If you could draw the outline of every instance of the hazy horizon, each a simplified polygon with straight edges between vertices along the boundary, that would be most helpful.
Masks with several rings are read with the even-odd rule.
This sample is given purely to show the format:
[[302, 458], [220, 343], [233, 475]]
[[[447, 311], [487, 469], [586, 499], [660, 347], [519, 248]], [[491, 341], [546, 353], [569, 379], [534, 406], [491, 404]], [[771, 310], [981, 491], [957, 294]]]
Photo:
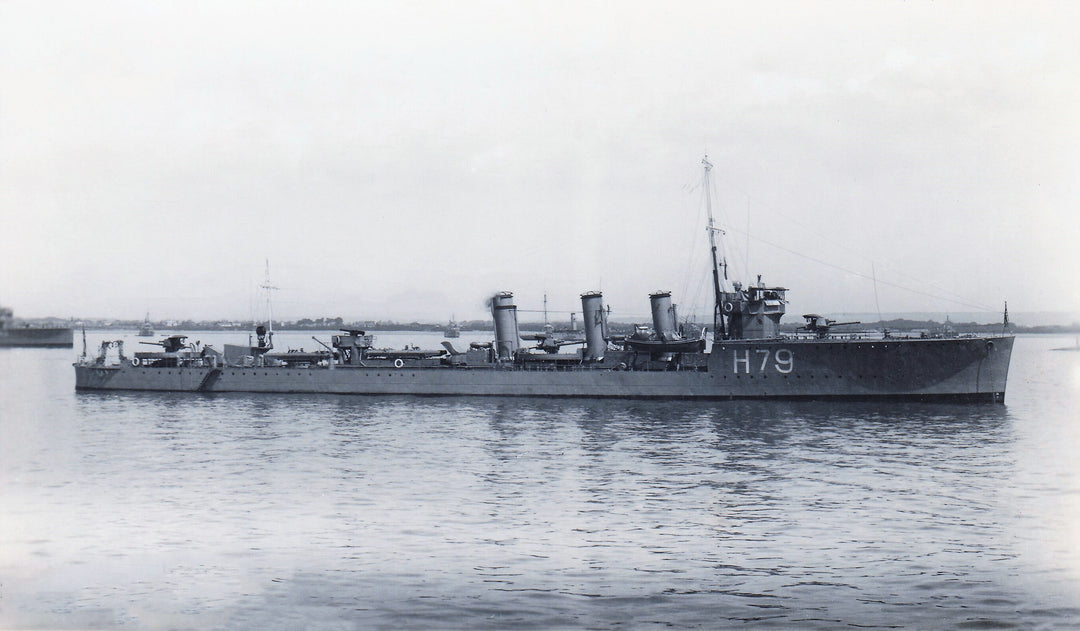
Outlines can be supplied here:
[[[838, 312], [821, 314], [839, 321], [857, 320], [861, 323], [871, 325], [879, 322], [901, 319], [942, 323], [946, 320], [960, 324], [996, 324], [1002, 321], [1001, 315], [982, 312], [911, 312], [853, 313]], [[1080, 324], [1080, 312], [1010, 312], [1009, 319], [1011, 325], [1024, 327], [1047, 326], [1069, 326]], [[294, 323], [304, 319], [312, 319], [341, 317], [344, 323], [373, 322], [401, 325], [416, 323], [421, 325], [438, 326], [445, 325], [447, 320], [415, 318], [369, 318], [362, 315], [348, 316], [309, 314], [295, 318], [273, 317], [276, 323]], [[74, 323], [105, 321], [116, 323], [127, 322], [134, 326], [142, 322], [143, 318], [118, 318], [88, 315], [66, 317], [56, 316], [44, 316], [30, 320], [68, 320]], [[151, 318], [153, 326], [161, 326], [168, 322], [182, 323], [186, 321], [206, 323], [219, 322], [248, 322], [252, 320], [212, 317], [201, 319], [182, 319], [167, 317]], [[612, 322], [650, 324], [652, 315], [647, 313], [621, 314], [613, 313], [609, 316]], [[519, 324], [541, 327], [544, 321], [542, 315], [532, 312], [519, 313]], [[783, 324], [802, 323], [802, 315], [789, 311], [782, 320]], [[569, 316], [551, 314], [548, 321], [556, 326], [569, 323]], [[454, 320], [459, 324], [468, 322], [491, 321], [490, 315], [486, 317]], [[708, 319], [696, 315], [697, 321], [708, 326]], [[580, 311], [577, 319], [580, 326]]]
[[83, 313], [128, 320], [155, 313], [176, 319], [248, 318], [265, 313], [258, 289], [269, 259], [277, 319], [368, 313], [368, 319], [480, 319], [493, 292], [511, 289], [522, 307], [539, 309], [546, 291], [551, 311], [579, 311], [579, 293], [599, 289], [617, 312], [648, 314], [647, 293], [665, 288], [684, 309], [707, 317], [710, 294], [700, 177], [703, 154], [714, 164], [715, 201], [733, 277], [791, 287], [789, 313], [1000, 312], [1006, 299], [1011, 312], [1080, 311], [1080, 190], [1080, 37], [1080, 9], [1068, 2], [742, 3], [543, 3], [150, 3], [0, 3], [0, 248], [4, 253], [0, 301], [24, 318]]

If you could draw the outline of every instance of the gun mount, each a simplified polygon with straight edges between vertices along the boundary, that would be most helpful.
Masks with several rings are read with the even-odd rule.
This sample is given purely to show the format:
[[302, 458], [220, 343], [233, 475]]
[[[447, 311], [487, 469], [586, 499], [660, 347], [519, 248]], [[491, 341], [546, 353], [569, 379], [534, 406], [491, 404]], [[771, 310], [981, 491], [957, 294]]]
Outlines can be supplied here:
[[797, 328], [797, 330], [805, 331], [813, 334], [820, 338], [824, 338], [828, 336], [832, 327], [849, 325], [854, 324], [860, 324], [860, 321], [838, 322], [817, 314], [805, 314], [802, 316], [806, 319], [806, 324]]

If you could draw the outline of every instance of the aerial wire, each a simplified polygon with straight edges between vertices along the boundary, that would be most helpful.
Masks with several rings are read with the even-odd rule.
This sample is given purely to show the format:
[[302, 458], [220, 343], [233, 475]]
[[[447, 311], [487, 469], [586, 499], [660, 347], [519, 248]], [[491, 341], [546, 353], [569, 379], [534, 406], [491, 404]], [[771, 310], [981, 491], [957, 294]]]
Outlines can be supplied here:
[[[834, 264], [815, 257], [810, 256], [753, 235], [748, 235], [754, 240], [816, 263], [865, 279], [875, 281], [874, 275], [869, 275]], [[972, 301], [950, 298], [941, 295], [915, 289], [896, 283], [884, 280], [877, 280], [876, 282], [912, 293], [965, 306], [987, 312], [996, 312], [996, 309]], [[732, 229], [737, 232], [743, 232], [738, 229]]]
[[[806, 223], [774, 207], [769, 207], [768, 212], [782, 218], [825, 242], [871, 263], [883, 263], [891, 273], [922, 285], [929, 285], [942, 294], [945, 294], [953, 298], [918, 291], [898, 284], [881, 281], [882, 283], [900, 288], [910, 292], [920, 294], [940, 300], [992, 312], [998, 312], [996, 308], [976, 303], [968, 297], [943, 287], [932, 281], [917, 277], [886, 261], [878, 260], [845, 244], [839, 242], [818, 230], [815, 226]], [[728, 182], [730, 186], [744, 194], [749, 202], [750, 194], [733, 182]], [[748, 244], [751, 237], [757, 240], [762, 240], [750, 234], [748, 221], [746, 235]], [[862, 273], [851, 272], [862, 278], [871, 278]], [[792, 250], [791, 253], [801, 256], [806, 256]], [[732, 228], [737, 232], [744, 231]], [[781, 246], [769, 243], [775, 247]]]

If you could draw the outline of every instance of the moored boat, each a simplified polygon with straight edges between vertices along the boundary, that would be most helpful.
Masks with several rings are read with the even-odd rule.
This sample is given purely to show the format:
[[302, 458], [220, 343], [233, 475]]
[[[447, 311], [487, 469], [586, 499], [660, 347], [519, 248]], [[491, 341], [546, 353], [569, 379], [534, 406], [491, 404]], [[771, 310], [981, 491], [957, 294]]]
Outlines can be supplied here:
[[1056, 348], [1050, 350], [1057, 351], [1076, 351], [1080, 352], [1080, 338], [1079, 336], [1073, 346], [1062, 347]]
[[143, 337], [153, 337], [155, 333], [154, 329], [149, 317], [149, 312], [146, 316], [136, 336]]
[[17, 326], [14, 322], [13, 311], [6, 307], [0, 307], [0, 347], [34, 347], [57, 348], [73, 348], [73, 329], [69, 327], [45, 327], [25, 325]]

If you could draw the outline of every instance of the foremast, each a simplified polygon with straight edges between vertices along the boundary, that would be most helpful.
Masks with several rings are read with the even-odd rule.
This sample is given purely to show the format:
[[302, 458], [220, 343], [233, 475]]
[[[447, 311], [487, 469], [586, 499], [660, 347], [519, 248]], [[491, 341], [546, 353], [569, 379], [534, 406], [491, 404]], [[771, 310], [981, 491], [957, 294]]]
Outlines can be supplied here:
[[759, 275], [755, 284], [745, 287], [739, 282], [729, 283], [727, 273], [727, 261], [718, 248], [716, 234], [724, 235], [724, 230], [716, 227], [712, 211], [711, 176], [712, 165], [705, 156], [702, 161], [704, 172], [703, 190], [705, 195], [708, 221], [707, 230], [710, 244], [714, 294], [714, 342], [730, 339], [751, 339], [774, 338], [779, 336], [779, 323], [785, 311], [786, 297], [786, 287], [766, 287]]
[[[708, 223], [706, 228], [710, 245], [714, 293], [714, 341], [718, 341], [727, 337], [722, 310], [722, 297], [726, 290], [727, 280], [727, 261], [720, 258], [715, 234], [723, 230], [716, 228], [712, 211], [711, 176], [712, 165], [706, 155], [701, 162], [704, 168], [704, 179], [703, 188], [706, 202], [707, 216]], [[721, 260], [723, 260], [723, 284], [721, 280]]]

